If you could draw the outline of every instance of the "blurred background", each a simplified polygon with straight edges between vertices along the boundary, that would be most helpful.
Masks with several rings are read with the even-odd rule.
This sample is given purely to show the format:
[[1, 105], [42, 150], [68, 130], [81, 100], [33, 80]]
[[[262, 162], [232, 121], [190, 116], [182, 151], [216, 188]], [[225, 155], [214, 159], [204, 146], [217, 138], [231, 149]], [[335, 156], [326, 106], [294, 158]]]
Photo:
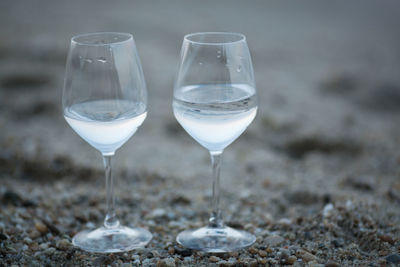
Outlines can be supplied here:
[[[1, 0], [0, 5], [0, 140], [3, 149], [23, 160], [33, 158], [48, 161], [58, 157], [68, 158], [74, 165], [102, 170], [101, 155], [74, 133], [63, 119], [61, 105], [61, 95], [66, 57], [71, 37], [81, 33], [104, 31], [130, 32], [134, 35], [143, 66], [149, 94], [149, 111], [147, 119], [135, 135], [117, 153], [116, 166], [119, 170], [156, 173], [162, 176], [180, 179], [188, 191], [210, 190], [208, 153], [182, 130], [173, 117], [171, 105], [174, 75], [177, 67], [182, 39], [185, 34], [201, 31], [229, 31], [245, 33], [253, 59], [259, 98], [259, 112], [256, 119], [244, 134], [225, 151], [221, 182], [226, 190], [245, 197], [254, 194], [271, 197], [295, 190], [332, 194], [338, 198], [358, 196], [372, 201], [376, 198], [384, 199], [391, 188], [399, 192], [400, 132], [400, 1], [308, 1], [304, 2], [282, 1], [65, 1], [17, 1]], [[3, 159], [4, 164], [14, 164], [13, 160]]]

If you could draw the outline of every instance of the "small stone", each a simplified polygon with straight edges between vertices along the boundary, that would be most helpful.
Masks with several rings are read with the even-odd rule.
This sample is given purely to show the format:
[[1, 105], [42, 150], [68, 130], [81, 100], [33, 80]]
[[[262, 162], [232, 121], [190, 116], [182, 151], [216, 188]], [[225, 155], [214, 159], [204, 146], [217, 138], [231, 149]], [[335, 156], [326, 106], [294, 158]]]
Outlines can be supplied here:
[[259, 250], [258, 254], [262, 257], [267, 257], [268, 253], [264, 250]]
[[67, 250], [69, 248], [70, 244], [70, 242], [66, 239], [61, 239], [63, 240], [59, 240], [56, 245], [57, 248], [61, 250]]
[[332, 260], [329, 260], [325, 265], [325, 267], [340, 267], [340, 264]]
[[314, 255], [302, 249], [299, 249], [298, 251], [297, 249], [296, 256], [301, 258], [302, 259], [304, 260], [302, 261], [308, 262], [313, 261], [317, 259]]
[[175, 253], [175, 249], [173, 247], [169, 247], [168, 250], [168, 254], [173, 255]]
[[149, 215], [149, 218], [153, 219], [158, 218], [160, 218], [166, 216], [166, 211], [163, 209], [157, 209], [153, 210]]
[[120, 266], [123, 267], [132, 267], [132, 264], [130, 263], [124, 263]]
[[36, 230], [42, 234], [43, 234], [47, 233], [48, 229], [46, 225], [41, 222], [36, 222], [35, 225]]
[[41, 236], [40, 232], [35, 229], [29, 233], [29, 237], [33, 240], [39, 238]]
[[395, 242], [395, 241], [392, 237], [392, 236], [384, 234], [385, 235], [380, 235], [379, 238], [381, 241], [389, 243], [393, 245]]
[[251, 260], [248, 264], [249, 267], [258, 267], [259, 266], [257, 260]]
[[293, 256], [289, 256], [287, 260], [287, 263], [290, 265], [294, 264], [296, 262], [297, 258], [298, 257], [291, 255]]
[[47, 248], [44, 252], [46, 255], [50, 255], [55, 254], [53, 253], [57, 250], [55, 248], [51, 247]]
[[282, 237], [277, 235], [271, 235], [264, 239], [265, 244], [269, 247], [274, 247], [279, 245], [283, 243], [286, 240]]
[[175, 261], [173, 258], [165, 258], [167, 259], [163, 259], [158, 261], [156, 266], [159, 267], [174, 267], [176, 266]]
[[258, 249], [254, 248], [255, 247], [251, 247], [247, 250], [252, 254], [253, 254], [253, 255], [258, 253]]
[[304, 263], [302, 262], [296, 261], [293, 263], [293, 267], [304, 267]]
[[258, 262], [265, 265], [267, 263], [267, 259], [265, 258], [258, 258]]
[[331, 217], [334, 209], [334, 207], [332, 203], [328, 203], [323, 209], [322, 213], [323, 217], [327, 218]]
[[[109, 264], [113, 261], [112, 260], [110, 257], [106, 256], [100, 256], [96, 258], [93, 262], [93, 266], [101, 266]], [[87, 256], [83, 254], [84, 257], [88, 257]]]
[[240, 254], [236, 251], [234, 252], [230, 252], [229, 255], [231, 257], [237, 258], [239, 255]]
[[39, 250], [39, 245], [35, 242], [31, 243], [29, 246], [30, 250], [35, 251]]
[[269, 247], [266, 249], [267, 253], [272, 253], [273, 251], [273, 249]]
[[39, 248], [43, 250], [46, 250], [48, 247], [48, 243], [43, 243], [39, 245]]
[[160, 257], [160, 253], [156, 250], [152, 250], [151, 252], [153, 255], [153, 257]]
[[218, 257], [214, 256], [210, 256], [209, 259], [210, 262], [214, 262], [214, 263], [219, 261], [222, 260]]
[[395, 264], [400, 264], [400, 255], [398, 254], [392, 254], [390, 255], [385, 258], [387, 262]]
[[43, 221], [43, 222], [52, 233], [56, 235], [60, 234], [60, 230], [53, 224], [49, 222], [45, 221]]
[[284, 226], [290, 226], [292, 224], [292, 220], [288, 218], [283, 218], [279, 220], [278, 223]]

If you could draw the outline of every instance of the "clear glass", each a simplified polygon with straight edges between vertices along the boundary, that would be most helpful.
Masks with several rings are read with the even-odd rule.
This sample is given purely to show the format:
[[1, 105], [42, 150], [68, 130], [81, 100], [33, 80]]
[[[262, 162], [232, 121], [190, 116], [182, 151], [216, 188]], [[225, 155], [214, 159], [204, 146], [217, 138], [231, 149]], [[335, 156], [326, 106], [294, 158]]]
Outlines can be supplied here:
[[113, 177], [112, 172], [112, 158], [118, 148], [122, 146], [136, 131], [146, 118], [147, 112], [147, 95], [145, 82], [140, 62], [134, 41], [133, 35], [125, 33], [90, 33], [76, 36], [72, 38], [67, 60], [62, 102], [65, 119], [75, 132], [92, 146], [102, 153], [105, 170], [107, 210], [103, 226], [97, 229], [79, 232], [72, 240], [74, 245], [86, 251], [103, 253], [128, 251], [136, 248], [145, 246], [152, 238], [151, 233], [141, 228], [130, 228], [121, 226], [115, 212]]
[[178, 122], [195, 140], [210, 152], [212, 167], [212, 188], [211, 215], [207, 226], [197, 229], [183, 231], [177, 237], [177, 243], [189, 248], [209, 252], [229, 252], [239, 250], [253, 244], [256, 240], [255, 236], [247, 232], [233, 229], [224, 225], [222, 213], [219, 203], [220, 179], [220, 169], [221, 157], [224, 149], [241, 135], [256, 116], [257, 104], [255, 84], [252, 63], [245, 36], [237, 33], [209, 32], [205, 33], [194, 33], [185, 36], [182, 47], [180, 64], [174, 88], [173, 112]]

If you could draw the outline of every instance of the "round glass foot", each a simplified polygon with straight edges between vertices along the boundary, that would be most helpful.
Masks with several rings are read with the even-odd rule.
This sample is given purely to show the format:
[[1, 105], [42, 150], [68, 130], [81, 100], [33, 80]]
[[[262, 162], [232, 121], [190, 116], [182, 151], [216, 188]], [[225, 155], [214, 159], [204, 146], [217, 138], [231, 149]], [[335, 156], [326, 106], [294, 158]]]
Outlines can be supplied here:
[[183, 246], [190, 249], [199, 250], [207, 252], [219, 253], [236, 251], [250, 246], [256, 241], [256, 237], [248, 232], [237, 230], [226, 226], [219, 228], [214, 228], [206, 226], [198, 229], [187, 230], [180, 233], [177, 237], [177, 242]]
[[141, 228], [131, 228], [120, 226], [116, 228], [109, 228], [101, 227], [97, 229], [90, 231], [84, 231], [80, 232], [73, 237], [72, 242], [73, 245], [78, 247], [85, 251], [103, 253], [124, 252], [132, 250], [136, 248], [143, 247], [149, 243], [152, 238], [152, 234], [145, 229]]

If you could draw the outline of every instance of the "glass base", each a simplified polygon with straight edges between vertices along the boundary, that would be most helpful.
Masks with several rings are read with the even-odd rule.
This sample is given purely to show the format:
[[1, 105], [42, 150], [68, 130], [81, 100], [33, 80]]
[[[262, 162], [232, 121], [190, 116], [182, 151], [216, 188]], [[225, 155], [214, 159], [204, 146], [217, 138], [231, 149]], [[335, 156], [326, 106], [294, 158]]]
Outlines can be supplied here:
[[132, 250], [136, 248], [143, 247], [149, 243], [152, 238], [152, 234], [145, 229], [141, 228], [131, 228], [120, 226], [116, 228], [109, 228], [101, 227], [97, 229], [90, 231], [84, 231], [80, 232], [74, 236], [72, 240], [72, 244], [86, 251], [91, 252], [103, 253], [124, 252]]
[[255, 236], [247, 232], [234, 229], [226, 226], [219, 228], [214, 228], [207, 226], [197, 229], [187, 230], [180, 233], [177, 237], [177, 242], [183, 246], [187, 248], [208, 252], [217, 253], [231, 252], [243, 249], [252, 245], [256, 240]]

